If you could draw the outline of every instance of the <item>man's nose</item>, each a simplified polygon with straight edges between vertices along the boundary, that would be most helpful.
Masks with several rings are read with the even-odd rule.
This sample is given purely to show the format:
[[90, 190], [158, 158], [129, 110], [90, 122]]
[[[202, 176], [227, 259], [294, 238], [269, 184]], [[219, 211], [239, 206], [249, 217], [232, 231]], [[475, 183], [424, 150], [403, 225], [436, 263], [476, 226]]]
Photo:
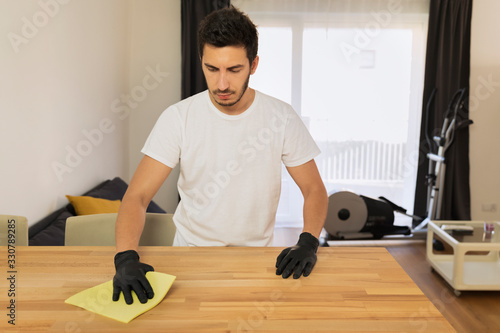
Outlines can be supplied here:
[[223, 91], [229, 88], [229, 83], [226, 72], [224, 71], [220, 71], [218, 81], [218, 89], [222, 91]]

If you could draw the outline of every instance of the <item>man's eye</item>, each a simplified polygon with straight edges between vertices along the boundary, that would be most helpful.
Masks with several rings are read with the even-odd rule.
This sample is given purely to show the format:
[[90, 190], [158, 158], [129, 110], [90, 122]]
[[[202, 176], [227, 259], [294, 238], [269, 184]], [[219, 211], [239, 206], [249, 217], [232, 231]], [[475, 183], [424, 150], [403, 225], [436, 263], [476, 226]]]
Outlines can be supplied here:
[[217, 68], [209, 67], [207, 67], [208, 71], [212, 72], [216, 72], [217, 70]]
[[232, 73], [238, 73], [242, 70], [238, 69], [230, 69], [229, 71]]

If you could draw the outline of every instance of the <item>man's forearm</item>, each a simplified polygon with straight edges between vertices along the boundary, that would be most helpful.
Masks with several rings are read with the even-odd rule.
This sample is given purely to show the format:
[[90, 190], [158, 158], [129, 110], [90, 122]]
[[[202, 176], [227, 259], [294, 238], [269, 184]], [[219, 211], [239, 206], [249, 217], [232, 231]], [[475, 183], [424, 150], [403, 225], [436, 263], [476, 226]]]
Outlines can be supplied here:
[[303, 232], [308, 232], [317, 238], [319, 238], [321, 232], [324, 225], [327, 214], [328, 206], [328, 197], [326, 191], [323, 186], [323, 188], [319, 188], [304, 196], [303, 216], [304, 222]]
[[125, 195], [121, 204], [116, 223], [115, 229], [116, 251], [120, 252], [128, 250], [133, 250], [137, 251], [140, 238], [145, 224], [146, 208], [137, 198]]
[[128, 250], [133, 250], [137, 251], [139, 242], [145, 223], [146, 209], [153, 197], [170, 173], [172, 169], [146, 155], [141, 161], [122, 200], [116, 223], [115, 229], [116, 251], [120, 252]]
[[284, 278], [288, 278], [293, 272], [293, 278], [296, 279], [302, 275], [306, 278], [310, 274], [317, 261], [317, 257], [316, 253], [319, 245], [319, 237], [325, 221], [328, 207], [328, 200], [326, 190], [322, 182], [317, 180], [316, 184], [307, 188], [303, 186], [304, 204], [303, 210], [304, 222], [304, 227], [302, 232], [296, 245], [284, 249], [277, 258], [276, 265], [276, 274], [280, 275]]

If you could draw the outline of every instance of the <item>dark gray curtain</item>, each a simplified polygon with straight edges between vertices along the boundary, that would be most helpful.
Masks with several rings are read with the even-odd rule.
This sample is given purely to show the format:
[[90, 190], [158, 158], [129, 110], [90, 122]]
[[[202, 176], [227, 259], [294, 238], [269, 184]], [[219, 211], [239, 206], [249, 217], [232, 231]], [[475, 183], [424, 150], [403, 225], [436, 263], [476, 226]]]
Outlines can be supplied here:
[[200, 21], [208, 14], [215, 10], [230, 6], [230, 0], [182, 0], [181, 7], [181, 16], [182, 34], [181, 39], [182, 61], [182, 82], [181, 95], [182, 99], [186, 98], [207, 89], [206, 82], [204, 78], [198, 54], [197, 45], [197, 32]]
[[[422, 125], [420, 134], [421, 142], [414, 211], [414, 215], [427, 216], [426, 206], [427, 196], [426, 176], [428, 172], [428, 161], [426, 155], [429, 151], [436, 152], [435, 148], [425, 139], [427, 133], [431, 137], [440, 132], [448, 105], [454, 94], [460, 89], [466, 88], [466, 102], [468, 102], [468, 96], [470, 65], [470, 37], [472, 6], [472, 0], [431, 0], [430, 5], [424, 88]], [[440, 220], [470, 220], [469, 152], [469, 130], [466, 126], [455, 131], [455, 136], [452, 144], [445, 154], [446, 172]], [[435, 91], [435, 97], [426, 120], [426, 106], [433, 91]], [[460, 120], [467, 120], [469, 115], [466, 107], [460, 110]]]

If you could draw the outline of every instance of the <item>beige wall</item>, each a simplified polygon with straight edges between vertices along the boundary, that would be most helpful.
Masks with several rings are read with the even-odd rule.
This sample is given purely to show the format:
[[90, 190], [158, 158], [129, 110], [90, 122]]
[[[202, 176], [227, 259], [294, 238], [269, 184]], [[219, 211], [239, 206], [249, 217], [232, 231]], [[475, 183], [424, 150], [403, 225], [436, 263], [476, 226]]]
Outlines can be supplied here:
[[[172, 0], [72, 0], [52, 0], [30, 1], [0, 0], [0, 162], [0, 213], [28, 216], [30, 225], [67, 203], [65, 194], [79, 195], [106, 179], [119, 176], [128, 181], [138, 161], [138, 151], [159, 113], [171, 102], [180, 99], [180, 1]], [[172, 208], [166, 201], [176, 202], [176, 193], [170, 201], [168, 197], [168, 186], [164, 187], [160, 206]], [[123, 95], [132, 95], [132, 102], [139, 102], [135, 109], [128, 108], [122, 99]], [[163, 78], [161, 72], [169, 72], [169, 77]]]
[[[131, 11], [131, 28], [132, 26], [130, 49], [131, 68], [130, 83], [132, 92], [134, 87], [141, 86], [148, 67], [154, 69], [159, 73], [161, 82], [149, 90], [146, 99], [137, 102], [135, 108], [130, 112], [129, 177], [130, 179], [143, 155], [140, 152], [150, 132], [161, 113], [171, 104], [180, 101], [181, 93], [181, 2], [176, 0], [141, 0], [132, 2]], [[173, 213], [177, 205], [178, 194], [176, 185], [178, 177], [178, 166], [171, 174], [154, 199], [163, 208], [169, 213]]]
[[[67, 203], [64, 194], [80, 194], [103, 180], [117, 176], [129, 181], [141, 157], [140, 149], [160, 113], [169, 105], [180, 100], [180, 0], [71, 0], [18, 1], [0, 0], [0, 87], [0, 213], [26, 215], [31, 224]], [[495, 14], [500, 12], [500, 2], [493, 0], [474, 1], [471, 56], [471, 118], [475, 121], [470, 130], [472, 218], [477, 219], [500, 219], [500, 153], [500, 130], [500, 47], [497, 41], [500, 30]], [[175, 209], [177, 194], [175, 187], [177, 171], [154, 199], [169, 212]], [[128, 101], [134, 108], [126, 108], [121, 95], [134, 95]], [[483, 212], [483, 205], [496, 204], [496, 212]], [[151, 72], [156, 72], [158, 80], [154, 81]], [[41, 3], [50, 4], [43, 9]]]
[[[500, 45], [497, 40], [500, 33], [500, 26], [497, 15], [500, 11], [500, 2], [496, 0], [478, 0], [473, 2], [473, 10], [471, 40], [470, 112], [470, 118], [475, 122], [470, 128], [470, 152], [472, 220], [500, 220]], [[492, 204], [496, 205], [495, 211], [484, 211], [483, 204], [487, 210]]]

